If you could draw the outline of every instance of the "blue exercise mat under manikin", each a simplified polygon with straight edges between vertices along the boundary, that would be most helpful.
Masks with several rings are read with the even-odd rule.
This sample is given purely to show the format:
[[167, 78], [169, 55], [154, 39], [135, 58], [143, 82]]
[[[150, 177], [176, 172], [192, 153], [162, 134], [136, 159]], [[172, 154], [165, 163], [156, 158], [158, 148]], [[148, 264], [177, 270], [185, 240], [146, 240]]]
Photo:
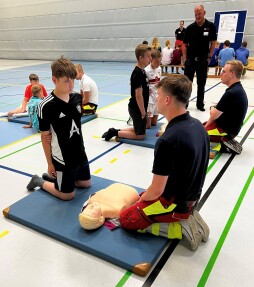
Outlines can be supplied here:
[[[84, 230], [79, 223], [78, 216], [82, 207], [84, 202], [88, 199], [89, 195], [108, 186], [114, 182], [98, 177], [92, 176], [92, 186], [87, 189], [77, 189], [75, 198], [70, 201], [63, 201], [54, 197], [41, 189], [33, 192], [4, 210], [3, 212], [6, 217], [19, 223], [56, 239], [121, 267], [142, 276], [146, 275], [162, 252], [168, 242], [167, 238], [158, 237], [148, 234], [142, 234], [135, 232], [128, 232], [119, 227], [111, 232], [107, 227], [103, 226], [96, 230], [90, 231]], [[140, 192], [143, 191], [139, 188], [135, 188]]]
[[[26, 116], [22, 117], [10, 117], [8, 120], [8, 121], [22, 124], [27, 124], [27, 126], [30, 122], [30, 120], [29, 116]], [[92, 120], [97, 117], [97, 114], [91, 114], [93, 115], [89, 115], [83, 116], [81, 118], [81, 124], [88, 122]]]
[[117, 137], [116, 139], [117, 141], [125, 143], [134, 145], [141, 146], [154, 149], [155, 148], [155, 144], [158, 138], [156, 135], [156, 134], [161, 126], [164, 124], [159, 122], [158, 123], [156, 126], [152, 126], [151, 128], [146, 130], [146, 136], [144, 140], [137, 140], [121, 138]]

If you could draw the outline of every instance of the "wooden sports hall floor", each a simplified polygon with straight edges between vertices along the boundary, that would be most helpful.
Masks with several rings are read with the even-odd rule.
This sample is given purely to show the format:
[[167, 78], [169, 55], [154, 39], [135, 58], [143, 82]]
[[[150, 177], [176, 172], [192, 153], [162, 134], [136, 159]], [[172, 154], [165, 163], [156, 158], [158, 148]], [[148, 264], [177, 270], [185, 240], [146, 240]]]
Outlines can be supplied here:
[[[238, 139], [243, 145], [242, 155], [234, 156], [226, 154], [218, 155], [214, 160], [210, 160], [202, 196], [200, 212], [207, 222], [211, 231], [207, 244], [201, 244], [196, 252], [190, 251], [180, 242], [171, 241], [147, 277], [140, 277], [112, 264], [62, 243], [0, 216], [0, 252], [1, 256], [0, 285], [6, 287], [23, 286], [30, 287], [59, 286], [63, 287], [96, 286], [123, 286], [127, 287], [152, 286], [186, 287], [191, 286], [220, 286], [224, 287], [253, 286], [254, 278], [253, 268], [254, 264], [254, 230], [253, 226], [254, 194], [254, 134], [253, 130], [254, 120], [254, 72], [248, 71], [242, 82], [249, 97], [249, 107], [246, 118]], [[112, 126], [119, 128], [127, 126], [126, 121], [128, 117], [127, 105], [130, 91], [129, 80], [134, 63], [111, 63], [87, 62], [82, 63], [87, 73], [97, 82], [99, 89], [99, 103], [98, 118], [82, 126], [86, 151], [91, 162], [91, 173], [109, 179], [145, 188], [149, 185], [152, 177], [151, 171], [153, 158], [153, 149], [124, 144], [119, 145], [114, 141], [106, 142], [101, 139], [102, 133]], [[1, 117], [0, 122], [0, 209], [2, 210], [29, 194], [25, 188], [31, 175], [45, 173], [46, 165], [40, 141], [40, 136], [31, 130], [24, 130], [21, 124], [10, 123]], [[53, 87], [50, 71], [50, 62], [10, 60], [0, 60], [0, 112], [7, 111], [19, 105], [30, 73], [37, 73], [49, 93]], [[195, 107], [196, 82], [193, 86], [192, 100], [189, 107], [190, 114], [204, 122], [209, 117], [209, 107], [218, 101], [226, 87], [220, 83], [220, 79], [208, 78], [205, 96], [206, 112], [197, 111]], [[78, 91], [78, 82], [74, 87]]]

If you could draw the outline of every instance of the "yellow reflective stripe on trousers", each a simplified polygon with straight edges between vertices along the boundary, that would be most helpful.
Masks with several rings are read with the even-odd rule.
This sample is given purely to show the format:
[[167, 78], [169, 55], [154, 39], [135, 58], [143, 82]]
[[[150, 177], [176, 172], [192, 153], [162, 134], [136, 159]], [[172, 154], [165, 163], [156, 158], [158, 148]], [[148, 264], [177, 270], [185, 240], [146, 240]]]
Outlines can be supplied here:
[[220, 133], [218, 129], [216, 128], [208, 131], [207, 132], [210, 137], [211, 136], [225, 136], [228, 134], [226, 133]]
[[176, 204], [172, 204], [167, 208], [165, 209], [159, 200], [152, 204], [142, 209], [144, 213], [148, 216], [150, 215], [154, 215], [161, 214], [173, 211], [176, 206]]
[[177, 238], [178, 239], [182, 239], [182, 230], [181, 226], [179, 222], [173, 222], [171, 223], [154, 223], [147, 227], [147, 228], [140, 230], [137, 231], [140, 233], [150, 233], [154, 235], [159, 236], [165, 237], [169, 239], [173, 239]]
[[160, 223], [155, 223], [151, 225], [152, 229], [152, 234], [156, 235], [157, 236], [161, 235], [160, 234]]

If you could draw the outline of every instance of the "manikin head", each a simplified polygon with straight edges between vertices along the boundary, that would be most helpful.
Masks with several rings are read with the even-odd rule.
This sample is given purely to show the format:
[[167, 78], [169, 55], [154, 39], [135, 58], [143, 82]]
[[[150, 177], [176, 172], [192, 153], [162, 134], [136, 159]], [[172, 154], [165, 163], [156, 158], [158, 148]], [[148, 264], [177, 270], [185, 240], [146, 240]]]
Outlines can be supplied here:
[[102, 212], [100, 204], [96, 202], [95, 202], [87, 205], [79, 215], [79, 220], [80, 224], [83, 228], [87, 230], [91, 230], [96, 229], [100, 227], [104, 224], [105, 219], [106, 218], [102, 216]]

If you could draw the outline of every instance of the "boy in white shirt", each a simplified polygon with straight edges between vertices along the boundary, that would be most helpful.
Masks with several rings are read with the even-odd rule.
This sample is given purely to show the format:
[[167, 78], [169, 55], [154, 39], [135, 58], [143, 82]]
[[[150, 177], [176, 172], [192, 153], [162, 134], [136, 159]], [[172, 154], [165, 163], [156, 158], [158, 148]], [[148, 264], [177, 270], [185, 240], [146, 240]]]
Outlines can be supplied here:
[[77, 73], [76, 80], [80, 80], [80, 94], [81, 94], [83, 98], [82, 103], [82, 115], [86, 115], [95, 114], [97, 109], [98, 103], [98, 89], [96, 84], [94, 80], [85, 74], [83, 68], [81, 64], [75, 64], [75, 66]]
[[161, 52], [157, 49], [153, 49], [151, 55], [152, 59], [150, 64], [146, 67], [145, 68], [146, 75], [148, 79], [149, 83], [149, 101], [147, 111], [147, 129], [151, 128], [151, 126], [156, 126], [157, 124], [158, 117], [157, 104], [157, 90], [156, 85], [160, 82], [161, 76], [161, 69], [160, 65], [162, 58]]

